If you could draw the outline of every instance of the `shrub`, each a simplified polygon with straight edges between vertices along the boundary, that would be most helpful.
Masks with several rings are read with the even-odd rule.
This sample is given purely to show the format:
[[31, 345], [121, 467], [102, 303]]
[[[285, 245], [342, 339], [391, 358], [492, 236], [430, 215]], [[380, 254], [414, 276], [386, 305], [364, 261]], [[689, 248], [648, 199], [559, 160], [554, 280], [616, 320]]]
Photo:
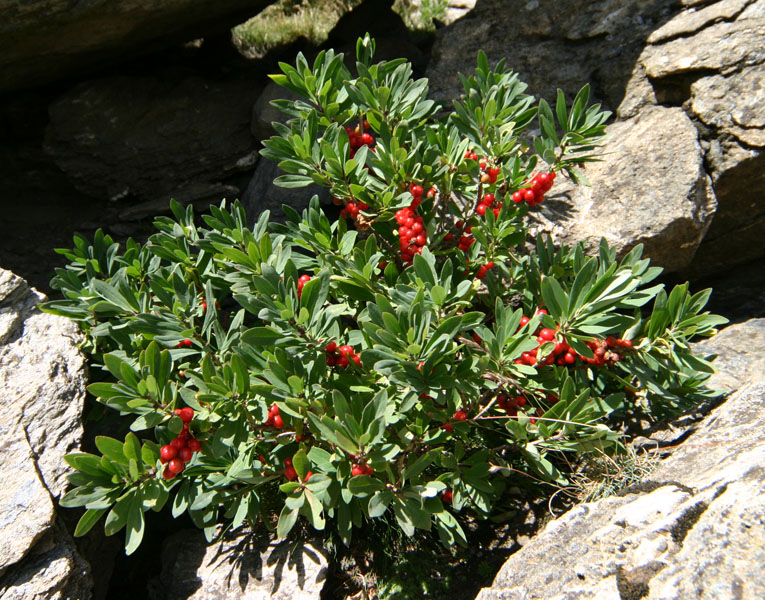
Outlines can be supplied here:
[[[524, 216], [539, 204], [557, 176], [583, 181], [579, 166], [595, 157], [608, 114], [588, 104], [588, 87], [582, 88], [569, 109], [561, 91], [553, 109], [542, 99], [536, 104], [516, 75], [479, 54], [476, 74], [462, 80], [465, 93], [449, 112], [427, 98], [427, 81], [412, 79], [411, 67], [403, 60], [373, 64], [374, 42], [366, 36], [357, 43], [357, 78], [332, 51], [320, 52], [311, 67], [302, 55], [272, 78], [305, 100], [274, 103], [291, 117], [261, 151], [286, 171], [275, 183], [291, 188], [313, 184], [329, 187], [343, 218], [331, 222], [315, 198], [302, 215], [286, 206], [286, 223], [273, 223], [264, 212], [251, 230], [241, 205], [213, 207], [197, 224], [190, 208], [172, 203], [173, 218], [157, 218], [157, 232], [144, 246], [128, 240], [123, 253], [110, 237], [98, 231], [92, 244], [79, 235], [51, 284], [64, 295], [44, 309], [76, 319], [88, 337], [85, 346], [104, 376], [88, 388], [94, 397], [133, 422], [124, 441], [97, 436], [99, 454], [69, 454], [72, 488], [60, 504], [86, 508], [75, 534], [84, 535], [104, 514], [107, 535], [125, 528], [128, 554], [141, 543], [145, 511], [171, 503], [174, 517], [186, 512], [211, 538], [222, 522], [228, 527], [261, 523], [285, 537], [301, 518], [318, 531], [330, 527], [346, 544], [365, 521], [386, 515], [408, 535], [433, 528], [445, 544], [465, 543], [459, 514], [489, 515], [510, 478], [524, 476], [563, 484], [562, 453], [618, 452], [620, 435], [608, 423], [635, 411], [658, 416], [712, 393], [701, 385], [713, 367], [688, 349], [689, 337], [711, 334], [725, 320], [702, 312], [710, 291], [689, 294], [687, 283], [666, 293], [661, 285], [648, 285], [661, 273], [635, 248], [619, 260], [603, 241], [596, 256], [587, 256], [583, 248], [556, 248], [549, 239], [538, 238], [535, 251], [524, 252]], [[523, 135], [536, 122], [537, 137]]]

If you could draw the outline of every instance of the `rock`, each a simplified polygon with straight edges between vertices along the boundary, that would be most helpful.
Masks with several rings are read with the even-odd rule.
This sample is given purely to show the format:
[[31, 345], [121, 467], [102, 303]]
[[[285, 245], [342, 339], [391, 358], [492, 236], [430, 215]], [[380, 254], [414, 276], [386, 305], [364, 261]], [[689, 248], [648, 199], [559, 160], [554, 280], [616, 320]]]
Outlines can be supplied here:
[[765, 48], [761, 43], [765, 33], [765, 23], [758, 19], [745, 19], [738, 21], [717, 23], [698, 31], [695, 35], [671, 40], [656, 46], [648, 45], [642, 54], [640, 60], [650, 78], [657, 79], [692, 71], [713, 70], [727, 72], [747, 66], [759, 64], [765, 61]]
[[[562, 599], [623, 600], [627, 598], [646, 598], [650, 600], [684, 600], [690, 598], [731, 598], [753, 600], [765, 597], [765, 583], [759, 571], [765, 562], [765, 478], [762, 468], [765, 454], [760, 425], [765, 415], [765, 377], [761, 368], [750, 362], [739, 375], [753, 374], [727, 401], [712, 412], [693, 435], [684, 442], [644, 481], [626, 490], [621, 495], [578, 506], [553, 522], [506, 562], [490, 587], [482, 590], [476, 600]], [[728, 348], [731, 337], [756, 333], [753, 346], [762, 349], [762, 319], [726, 330], [706, 343], [706, 348]], [[740, 367], [735, 356], [727, 356], [721, 367], [732, 377]]]
[[765, 113], [761, 109], [765, 101], [765, 63], [750, 67], [746, 67], [728, 76], [716, 75], [699, 79], [691, 85], [690, 109], [700, 121], [724, 134], [730, 134], [743, 144], [758, 147], [765, 147]]
[[721, 21], [728, 21], [738, 16], [753, 0], [725, 0], [711, 4], [696, 11], [685, 11], [681, 17], [672, 20], [652, 33], [647, 39], [648, 43], [655, 44], [675, 38], [692, 34], [706, 26]]
[[616, 108], [623, 98], [625, 87], [647, 36], [673, 13], [665, 1], [611, 0], [585, 4], [568, 0], [537, 0], [513, 3], [512, 8], [500, 0], [479, 0], [472, 11], [451, 26], [437, 31], [427, 75], [430, 79], [432, 97], [449, 101], [463, 92], [457, 73], [470, 74], [475, 69], [477, 51], [484, 50], [492, 64], [505, 57], [507, 66], [517, 72], [533, 94], [554, 100], [557, 88], [563, 88], [570, 100], [585, 83], [594, 83], [597, 99], [605, 102], [607, 108]]
[[50, 122], [46, 131], [45, 149], [82, 192], [98, 198], [116, 200], [129, 197], [143, 201], [183, 194], [192, 185], [215, 184], [231, 174], [251, 170], [257, 158], [255, 143], [249, 131], [252, 106], [259, 92], [258, 84], [246, 80], [205, 78], [195, 75], [171, 73], [165, 75], [133, 77], [117, 76], [87, 82], [74, 87], [50, 106]]
[[585, 172], [592, 187], [555, 186], [540, 211], [530, 213], [537, 223], [533, 230], [553, 233], [562, 242], [570, 246], [581, 240], [586, 240], [590, 248], [595, 249], [602, 236], [622, 255], [639, 243], [645, 244], [645, 256], [671, 272], [689, 265], [714, 213], [715, 201], [709, 178], [704, 172], [703, 155], [696, 129], [680, 108], [650, 107], [631, 120], [614, 123], [608, 127], [609, 138], [603, 148], [604, 161], [589, 164]]
[[241, 533], [226, 535], [222, 541], [208, 546], [201, 532], [186, 530], [174, 535], [165, 542], [162, 555], [163, 572], [151, 591], [152, 600], [184, 598], [190, 600], [216, 599], [221, 600], [318, 600], [326, 577], [327, 559], [324, 553], [308, 544], [295, 548], [288, 542], [269, 544], [267, 539]]
[[57, 525], [35, 547], [30, 555], [20, 565], [11, 567], [0, 581], [0, 600], [65, 600], [69, 599], [88, 600], [91, 596], [92, 581], [90, 575], [90, 567], [78, 554], [69, 535], [62, 527]]
[[125, 58], [157, 51], [215, 33], [221, 33], [252, 16], [270, 4], [270, 0], [178, 0], [171, 2], [152, 2], [145, 0], [126, 0], [116, 3], [105, 0], [96, 0], [80, 3], [69, 0], [31, 0], [21, 3], [14, 0], [0, 0], [0, 92], [36, 85], [41, 85], [103, 66], [111, 65]]
[[54, 503], [67, 487], [65, 478], [68, 468], [62, 457], [79, 446], [82, 435], [81, 414], [85, 398], [86, 366], [78, 347], [82, 337], [73, 321], [64, 318], [41, 313], [36, 305], [46, 298], [8, 270], [0, 269], [0, 388], [4, 389], [0, 401], [0, 472], [4, 484], [0, 488], [0, 538], [0, 599], [55, 598], [90, 598], [89, 567], [77, 553], [70, 537], [56, 522]]
[[308, 206], [312, 197], [318, 195], [323, 204], [327, 205], [330, 201], [329, 191], [325, 188], [314, 185], [302, 188], [282, 188], [273, 184], [274, 179], [283, 173], [273, 161], [261, 157], [253, 176], [247, 188], [241, 198], [241, 202], [246, 212], [250, 226], [255, 223], [263, 211], [271, 210], [271, 221], [284, 221], [285, 217], [282, 206], [287, 204], [300, 213]]
[[74, 322], [68, 319], [39, 312], [35, 306], [46, 298], [7, 270], [0, 269], [0, 311], [3, 321], [14, 323], [0, 335], [4, 342], [0, 349], [0, 387], [5, 391], [0, 401], [4, 413], [9, 416], [8, 426], [18, 417], [22, 430], [24, 443], [20, 445], [22, 454], [28, 450], [32, 453], [46, 489], [55, 498], [59, 497], [68, 485], [65, 477], [69, 470], [62, 457], [79, 446], [82, 435], [81, 413], [84, 405], [87, 376], [86, 361], [77, 346], [83, 338]]
[[725, 327], [716, 335], [693, 345], [694, 352], [703, 355], [713, 355], [717, 357], [714, 363], [719, 372], [712, 375], [708, 381], [708, 387], [730, 391], [735, 391], [745, 382], [759, 373], [765, 373], [765, 318], [754, 318], [741, 323]]
[[265, 87], [257, 99], [252, 109], [251, 131], [254, 137], [258, 140], [267, 139], [276, 134], [272, 124], [274, 122], [285, 123], [290, 117], [270, 104], [272, 100], [277, 100], [284, 99], [293, 101], [300, 98], [297, 94], [271, 81]]
[[626, 95], [630, 100], [623, 108], [627, 114], [633, 105], [660, 102], [684, 106], [701, 131], [706, 152], [705, 160], [718, 200], [717, 212], [692, 264], [683, 272], [686, 277], [696, 278], [721, 273], [734, 265], [761, 259], [765, 254], [760, 241], [765, 231], [765, 135], [765, 122], [761, 108], [765, 98], [765, 49], [761, 43], [765, 32], [765, 0], [724, 0], [697, 10], [685, 10], [650, 36], [636, 68], [645, 72], [653, 90], [648, 89], [640, 78], [634, 79]]

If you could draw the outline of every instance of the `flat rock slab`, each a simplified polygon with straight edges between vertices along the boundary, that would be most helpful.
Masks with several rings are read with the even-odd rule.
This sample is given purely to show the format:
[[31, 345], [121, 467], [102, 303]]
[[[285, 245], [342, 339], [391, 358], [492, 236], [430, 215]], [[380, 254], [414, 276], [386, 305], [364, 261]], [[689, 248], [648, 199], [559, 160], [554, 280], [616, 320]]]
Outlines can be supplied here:
[[163, 569], [160, 577], [151, 588], [151, 600], [174, 600], [179, 598], [197, 600], [318, 600], [326, 578], [327, 558], [324, 552], [309, 545], [295, 547], [287, 542], [269, 544], [267, 540], [244, 534], [229, 534], [220, 542], [208, 545], [200, 531], [182, 531], [168, 539], [164, 546], [162, 556]]

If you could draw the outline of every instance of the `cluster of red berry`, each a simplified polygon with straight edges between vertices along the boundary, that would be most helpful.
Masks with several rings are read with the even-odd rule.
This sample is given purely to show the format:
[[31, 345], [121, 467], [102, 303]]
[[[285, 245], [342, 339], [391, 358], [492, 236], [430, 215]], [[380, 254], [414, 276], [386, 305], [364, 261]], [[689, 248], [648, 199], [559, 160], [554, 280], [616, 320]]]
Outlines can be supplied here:
[[201, 443], [193, 437], [190, 431], [189, 424], [192, 420], [194, 416], [194, 410], [188, 407], [174, 410], [184, 424], [180, 433], [169, 444], [165, 445], [160, 448], [160, 462], [166, 465], [162, 473], [163, 478], [167, 480], [171, 480], [184, 470], [185, 466], [192, 458], [194, 453], [200, 451], [201, 447]]
[[503, 204], [496, 201], [495, 194], [491, 193], [487, 193], [482, 198], [476, 208], [476, 213], [484, 217], [487, 211], [491, 210], [496, 218], [498, 218]]
[[349, 345], [344, 345], [338, 346], [336, 342], [330, 341], [325, 348], [326, 356], [326, 364], [331, 367], [333, 366], [348, 367], [351, 361], [355, 363], [358, 368], [362, 366], [360, 355], [356, 353], [353, 347]]
[[[287, 458], [284, 462], [285, 466], [284, 475], [289, 481], [294, 481], [298, 479], [298, 474], [296, 470], [293, 465], [293, 462], [291, 458]], [[303, 483], [307, 482], [313, 474], [312, 471], [308, 471], [303, 479]]]
[[[466, 411], [462, 410], [457, 410], [452, 417], [452, 421], [466, 421], [468, 417]], [[442, 429], [443, 429], [449, 432], [453, 431], [453, 427], [450, 421], [442, 425]]]
[[311, 278], [309, 275], [305, 274], [301, 275], [298, 279], [297, 288], [297, 293], [299, 299], [302, 295], [302, 291], [304, 286]]
[[[340, 213], [341, 218], [351, 217], [357, 225], [365, 223], [359, 217], [359, 213], [368, 209], [370, 207], [367, 203], [359, 201], [360, 202], [348, 201]], [[343, 203], [342, 199], [339, 203]], [[333, 201], [340, 199], [333, 199]]]
[[496, 181], [500, 172], [500, 168], [489, 166], [485, 159], [481, 158], [472, 150], [467, 150], [464, 156], [465, 159], [471, 160], [479, 163], [479, 167], [481, 171], [480, 180], [482, 184], [494, 184]]
[[523, 187], [512, 194], [512, 199], [514, 203], [519, 204], [525, 201], [529, 207], [535, 206], [543, 201], [545, 193], [550, 189], [554, 182], [555, 178], [555, 171], [538, 173], [534, 175], [531, 180], [525, 182]]
[[264, 425], [269, 425], [274, 427], [277, 429], [282, 429], [284, 426], [283, 420], [279, 412], [279, 408], [277, 404], [272, 404], [269, 409], [268, 417]]
[[494, 262], [490, 261], [478, 267], [476, 274], [477, 279], [483, 279], [486, 275], [488, 271], [494, 267]]
[[[395, 218], [398, 225], [399, 241], [402, 261], [405, 266], [412, 264], [414, 255], [421, 253], [422, 249], [427, 243], [427, 232], [424, 226], [423, 218], [415, 212], [422, 200], [424, 189], [420, 184], [410, 184], [409, 190], [414, 199], [409, 206], [396, 211]], [[435, 189], [431, 188], [426, 195], [431, 198], [435, 193]]]
[[363, 129], [357, 125], [355, 128], [345, 125], [345, 129], [349, 139], [350, 147], [350, 157], [353, 158], [358, 148], [365, 146], [370, 147], [370, 150], [374, 151], [374, 147], [373, 147], [375, 140], [373, 136], [364, 130], [369, 129], [369, 124], [367, 120], [363, 120]]
[[[540, 328], [536, 331], [538, 347], [522, 354], [520, 358], [515, 360], [514, 363], [532, 366], [539, 364], [549, 365], [556, 364], [560, 366], [574, 366], [578, 361], [595, 366], [612, 365], [622, 359], [622, 355], [615, 351], [616, 348], [632, 348], [633, 344], [631, 340], [619, 339], [610, 336], [604, 340], [598, 339], [586, 342], [587, 346], [593, 351], [594, 356], [590, 358], [581, 355], [571, 348], [567, 340], [555, 330], [548, 328]], [[538, 358], [539, 348], [546, 343], [553, 343], [553, 349], [541, 362]], [[530, 321], [529, 317], [523, 316], [520, 322], [520, 327], [525, 326]], [[539, 309], [536, 314], [547, 314], [546, 309]]]
[[497, 407], [501, 410], [506, 412], [508, 416], [513, 417], [517, 416], [519, 408], [523, 408], [527, 403], [527, 399], [522, 395], [517, 395], [513, 397], [509, 397], [503, 393], [499, 393], [496, 398]]
[[375, 472], [368, 464], [364, 463], [357, 463], [352, 467], [351, 474], [353, 477], [361, 475], [366, 475], [370, 476]]
[[[463, 251], [467, 253], [471, 245], [475, 242], [475, 238], [470, 235], [472, 232], [472, 226], [468, 226], [460, 237], [458, 244], [459, 249]], [[463, 224], [462, 221], [457, 221], [456, 226], [458, 230], [462, 228]]]

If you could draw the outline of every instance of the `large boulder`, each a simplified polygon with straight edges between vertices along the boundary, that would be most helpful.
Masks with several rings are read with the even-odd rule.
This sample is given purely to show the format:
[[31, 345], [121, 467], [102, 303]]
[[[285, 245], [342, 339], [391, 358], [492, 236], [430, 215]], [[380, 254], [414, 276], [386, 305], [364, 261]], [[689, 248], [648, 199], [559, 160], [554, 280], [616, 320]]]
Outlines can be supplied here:
[[[688, 8], [649, 36], [636, 68], [646, 78], [634, 77], [626, 95], [639, 103], [657, 103], [682, 105], [700, 129], [705, 150], [705, 163], [714, 185], [718, 206], [714, 219], [692, 265], [686, 270], [687, 276], [696, 277], [724, 272], [734, 265], [761, 259], [765, 254], [765, 250], [760, 242], [765, 231], [765, 119], [761, 108], [765, 100], [765, 5], [764, 0], [722, 0], [701, 8]], [[629, 107], [620, 107], [620, 113], [629, 111]]]
[[622, 255], [639, 243], [645, 244], [645, 253], [654, 263], [672, 272], [689, 265], [711, 221], [716, 205], [710, 179], [704, 170], [703, 152], [698, 140], [698, 131], [680, 108], [649, 107], [631, 120], [614, 122], [607, 130], [610, 136], [603, 149], [605, 160], [591, 164], [586, 171], [591, 187], [575, 187], [568, 183], [553, 188], [548, 201], [531, 214], [532, 222], [537, 222], [532, 231], [552, 232], [559, 241], [570, 246], [584, 240], [593, 251], [602, 236]]
[[176, 72], [165, 75], [132, 77], [120, 76], [89, 81], [74, 87], [54, 102], [50, 108], [50, 122], [46, 131], [45, 149], [82, 192], [97, 198], [116, 200], [126, 198], [143, 201], [167, 200], [171, 197], [204, 195], [207, 189], [219, 186], [222, 179], [253, 167], [256, 159], [255, 141], [249, 131], [252, 106], [259, 92], [259, 84], [245, 78], [208, 78]]
[[675, 447], [673, 452], [644, 481], [615, 496], [578, 506], [554, 521], [506, 562], [490, 587], [481, 591], [476, 600], [566, 599], [620, 600], [629, 599], [669, 600], [733, 598], [748, 600], [765, 598], [765, 583], [759, 570], [765, 562], [765, 477], [762, 469], [765, 453], [760, 426], [765, 416], [765, 382], [759, 357], [765, 349], [761, 320], [731, 327], [719, 334], [727, 339], [746, 339], [754, 351], [747, 358], [728, 356], [729, 342], [710, 340], [707, 350], [717, 350], [726, 355], [721, 367], [734, 369], [725, 381], [737, 388], [727, 401], [710, 413], [691, 436]]
[[81, 336], [75, 324], [67, 319], [41, 313], [36, 305], [46, 298], [9, 271], [0, 269], [0, 389], [0, 476], [4, 484], [0, 487], [0, 538], [0, 598], [89, 598], [91, 583], [88, 565], [78, 554], [69, 535], [57, 521], [54, 504], [65, 490], [67, 466], [62, 457], [78, 447], [83, 433], [81, 414], [85, 398], [86, 364], [78, 348]]
[[205, 600], [213, 598], [219, 600], [318, 600], [327, 575], [327, 555], [309, 544], [295, 546], [289, 542], [269, 543], [268, 537], [258, 537], [241, 532], [229, 533], [219, 542], [208, 545], [200, 531], [184, 530], [166, 540], [162, 554], [162, 573], [151, 589], [151, 600], [174, 600], [181, 597], [190, 600]]
[[47, 83], [82, 73], [87, 70], [113, 64], [128, 57], [153, 52], [216, 32], [224, 31], [254, 15], [270, 4], [272, 0], [168, 0], [161, 2], [142, 0], [93, 0], [86, 2], [71, 0], [32, 0], [21, 2], [14, 0], [0, 0], [0, 92]]
[[[428, 72], [434, 96], [448, 101], [462, 92], [455, 72], [473, 72], [476, 52], [483, 48], [492, 62], [504, 57], [534, 94], [552, 99], [558, 86], [570, 97], [585, 83], [592, 83], [595, 98], [616, 112], [617, 121], [609, 127], [613, 135], [603, 162], [587, 170], [593, 190], [576, 193], [557, 187], [565, 202], [552, 202], [539, 211], [539, 230], [558, 232], [565, 241], [589, 240], [601, 229], [623, 249], [644, 242], [648, 256], [669, 269], [693, 278], [724, 273], [732, 266], [763, 258], [765, 249], [759, 242], [765, 232], [765, 122], [760, 108], [765, 100], [765, 0], [683, 1], [684, 8], [663, 2], [632, 0], [603, 0], [582, 8], [581, 3], [549, 0], [519, 1], [479, 0], [474, 10], [452, 26], [438, 31]], [[695, 186], [675, 185], [671, 171], [681, 163], [700, 167]], [[700, 134], [693, 135], [688, 123], [694, 123]]]

